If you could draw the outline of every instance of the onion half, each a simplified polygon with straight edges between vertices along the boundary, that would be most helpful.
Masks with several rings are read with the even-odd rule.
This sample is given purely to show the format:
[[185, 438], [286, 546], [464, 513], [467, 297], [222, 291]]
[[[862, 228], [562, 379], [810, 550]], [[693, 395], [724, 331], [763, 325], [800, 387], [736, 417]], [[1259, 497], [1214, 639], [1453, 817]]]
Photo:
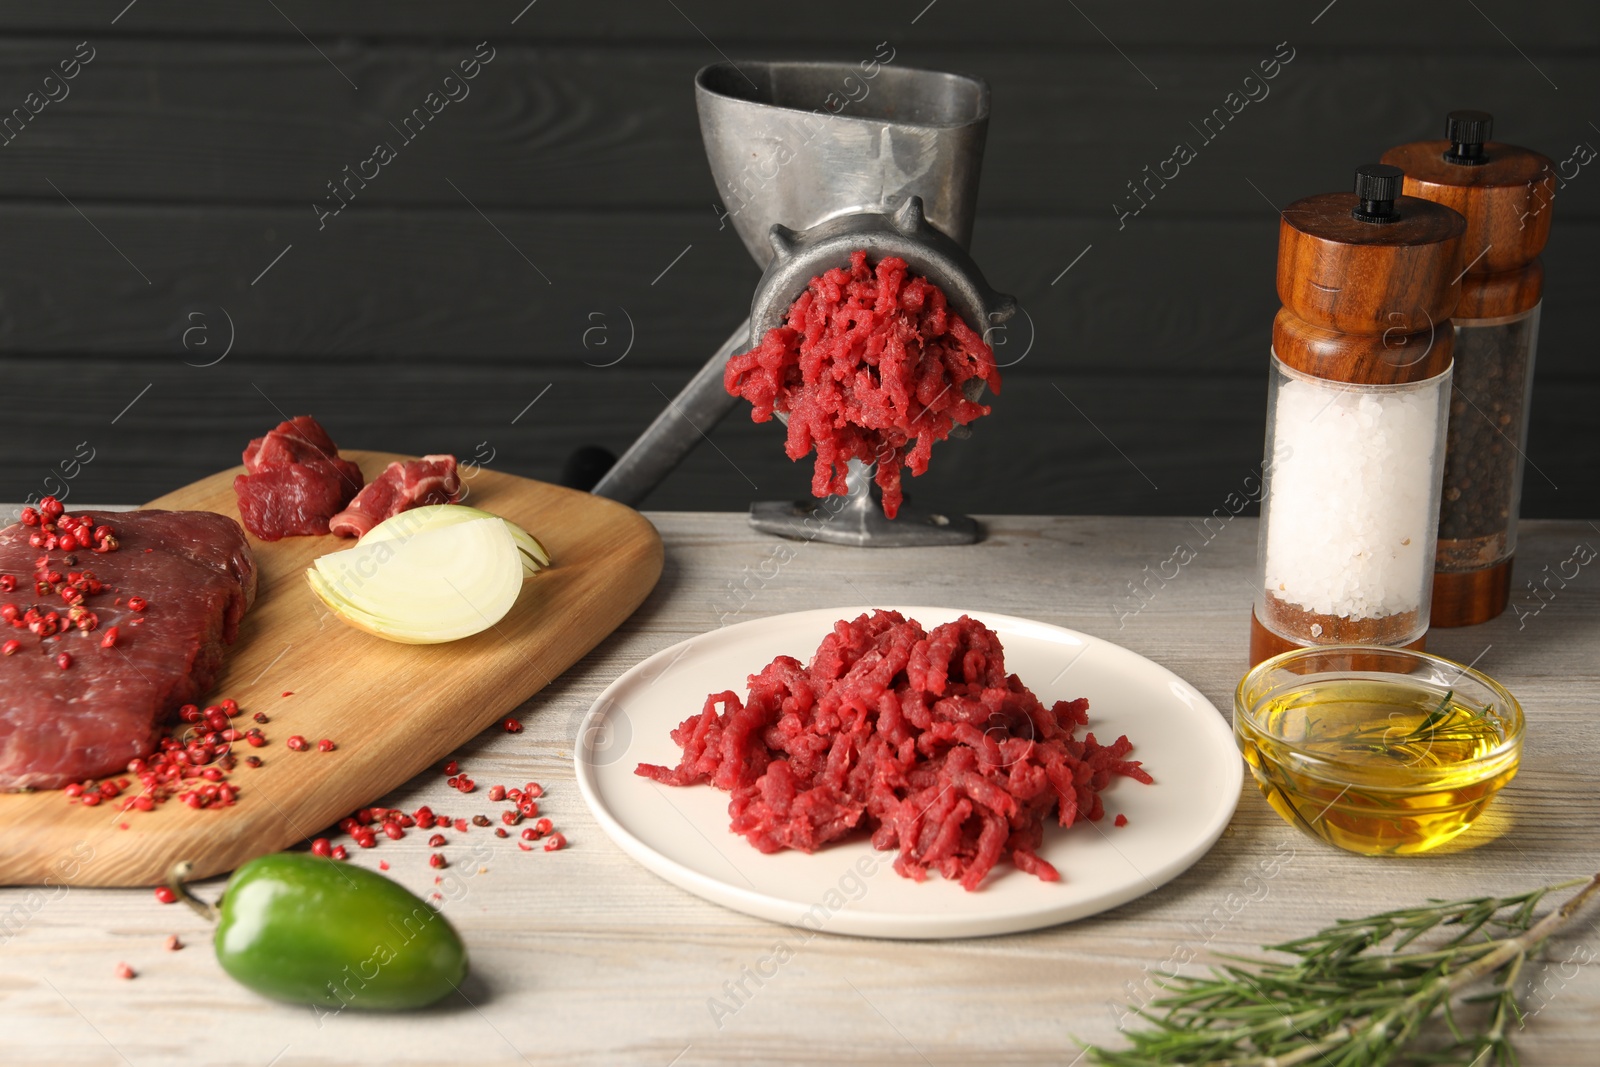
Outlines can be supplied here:
[[463, 638], [490, 628], [507, 614], [519, 596], [529, 557], [513, 532], [517, 527], [497, 517], [483, 513], [463, 519], [454, 515], [421, 527], [391, 528], [385, 536], [371, 539], [391, 519], [362, 538], [355, 547], [320, 556], [307, 572], [308, 583], [326, 606], [348, 624], [382, 638], [403, 643], [442, 643]]

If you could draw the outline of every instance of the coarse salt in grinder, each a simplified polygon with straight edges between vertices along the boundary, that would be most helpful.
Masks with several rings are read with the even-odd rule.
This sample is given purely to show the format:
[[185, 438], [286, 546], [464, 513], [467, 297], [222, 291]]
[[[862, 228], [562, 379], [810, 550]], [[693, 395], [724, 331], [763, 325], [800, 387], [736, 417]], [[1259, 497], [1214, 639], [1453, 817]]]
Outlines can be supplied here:
[[1548, 237], [1556, 180], [1552, 161], [1532, 150], [1490, 141], [1493, 117], [1481, 111], [1456, 111], [1447, 116], [1447, 140], [1415, 142], [1391, 149], [1381, 158], [1405, 171], [1404, 193], [1449, 206], [1465, 216], [1467, 229], [1460, 248], [1461, 296], [1455, 315], [1454, 371], [1431, 610], [1432, 626], [1449, 627], [1480, 623], [1501, 614], [1509, 600], [1543, 278], [1539, 255]]
[[1466, 222], [1454, 210], [1401, 194], [1402, 172], [1393, 166], [1366, 164], [1356, 170], [1355, 192], [1322, 194], [1300, 200], [1281, 212], [1277, 288], [1283, 307], [1274, 320], [1259, 547], [1260, 582], [1252, 615], [1250, 663], [1293, 648], [1338, 643], [1421, 649], [1428, 623], [1453, 340], [1449, 319], [1458, 299], [1457, 257]]

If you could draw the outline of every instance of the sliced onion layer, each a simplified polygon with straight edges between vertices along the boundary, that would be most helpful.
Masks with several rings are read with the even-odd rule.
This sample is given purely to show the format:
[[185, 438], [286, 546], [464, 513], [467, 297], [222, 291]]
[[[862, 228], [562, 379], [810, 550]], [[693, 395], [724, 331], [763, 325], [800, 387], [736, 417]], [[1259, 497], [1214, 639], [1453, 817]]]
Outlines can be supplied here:
[[380, 541], [402, 540], [423, 532], [482, 519], [496, 518], [507, 526], [524, 557], [523, 563], [525, 571], [530, 576], [550, 564], [549, 554], [538, 540], [521, 527], [489, 512], [463, 505], [445, 504], [423, 506], [402, 512], [380, 523], [357, 542], [362, 545]]

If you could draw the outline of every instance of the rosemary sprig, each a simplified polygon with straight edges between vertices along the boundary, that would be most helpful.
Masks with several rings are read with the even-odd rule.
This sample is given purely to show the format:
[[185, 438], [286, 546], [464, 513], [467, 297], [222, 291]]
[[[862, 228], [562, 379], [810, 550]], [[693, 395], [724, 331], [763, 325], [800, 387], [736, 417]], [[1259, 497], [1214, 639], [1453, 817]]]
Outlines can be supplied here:
[[1399, 745], [1431, 740], [1435, 728], [1453, 713], [1450, 707], [1454, 689], [1447, 691], [1437, 707], [1411, 732], [1388, 743]]
[[[1134, 1010], [1148, 1025], [1126, 1033], [1132, 1048], [1113, 1050], [1088, 1046], [1089, 1062], [1117, 1067], [1200, 1064], [1214, 1067], [1286, 1067], [1313, 1062], [1321, 1067], [1376, 1067], [1399, 1062], [1516, 1065], [1510, 1030], [1522, 1022], [1517, 985], [1522, 964], [1600, 889], [1599, 873], [1586, 883], [1568, 882], [1509, 897], [1480, 897], [1392, 911], [1357, 920], [1343, 920], [1310, 936], [1267, 948], [1292, 957], [1291, 961], [1229, 956], [1207, 976], [1180, 976], [1161, 983], [1168, 993]], [[1535, 923], [1535, 911], [1546, 893], [1583, 883], [1585, 888]], [[1493, 1007], [1464, 1030], [1457, 1006], [1487, 1000]], [[1436, 1014], [1444, 1026], [1426, 1027]], [[1411, 1047], [1424, 1037], [1427, 1050]]]
[[[1347, 735], [1334, 739], [1352, 748], [1395, 758], [1411, 755], [1414, 763], [1428, 756], [1436, 744], [1454, 744], [1473, 745], [1487, 740], [1480, 728], [1496, 714], [1492, 704], [1475, 711], [1452, 704], [1453, 690], [1446, 692], [1438, 704], [1415, 726], [1403, 733], [1395, 734], [1395, 728], [1383, 728], [1381, 723], [1359, 725]], [[1379, 729], [1383, 729], [1381, 737], [1376, 735]]]
[[1411, 731], [1395, 739], [1390, 739], [1386, 743], [1392, 746], [1403, 746], [1420, 743], [1432, 743], [1436, 741], [1459, 741], [1470, 742], [1480, 739], [1471, 727], [1495, 716], [1495, 706], [1490, 704], [1477, 711], [1469, 711], [1463, 707], [1464, 719], [1441, 730], [1441, 726], [1455, 716], [1457, 709], [1451, 706], [1453, 689], [1446, 693], [1438, 706], [1419, 724]]

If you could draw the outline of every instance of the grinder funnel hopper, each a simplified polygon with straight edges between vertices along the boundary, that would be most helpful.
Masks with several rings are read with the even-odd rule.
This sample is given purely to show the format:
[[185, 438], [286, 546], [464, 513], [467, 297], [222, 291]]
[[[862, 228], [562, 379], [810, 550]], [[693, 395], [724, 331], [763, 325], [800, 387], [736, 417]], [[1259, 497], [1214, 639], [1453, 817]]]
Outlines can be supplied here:
[[[981, 333], [1011, 317], [1016, 303], [990, 289], [965, 249], [970, 234], [988, 115], [989, 89], [979, 80], [947, 73], [880, 66], [869, 77], [867, 64], [744, 61], [709, 65], [696, 75], [696, 96], [705, 147], [726, 213], [752, 257], [765, 271], [747, 318], [596, 487], [595, 493], [636, 505], [738, 400], [723, 389], [724, 364], [779, 321], [810, 278], [847, 263], [852, 248], [865, 248], [875, 259], [895, 253], [945, 292], [953, 309]], [[861, 545], [964, 543], [979, 539], [976, 523], [958, 518], [913, 516], [907, 508], [891, 522], [867, 496], [870, 479], [851, 465], [852, 506], [845, 509], [786, 504], [754, 505], [751, 523], [779, 534]]]
[[[773, 255], [767, 237], [774, 223], [798, 230], [853, 212], [893, 210], [909, 196], [920, 196], [927, 221], [965, 248], [969, 244], [989, 111], [989, 91], [982, 81], [953, 74], [882, 66], [870, 81], [855, 66], [840, 63], [774, 62], [710, 65], [696, 77], [696, 101], [707, 157], [728, 217], [757, 264], [765, 269]], [[851, 92], [867, 94], [853, 102]]]

